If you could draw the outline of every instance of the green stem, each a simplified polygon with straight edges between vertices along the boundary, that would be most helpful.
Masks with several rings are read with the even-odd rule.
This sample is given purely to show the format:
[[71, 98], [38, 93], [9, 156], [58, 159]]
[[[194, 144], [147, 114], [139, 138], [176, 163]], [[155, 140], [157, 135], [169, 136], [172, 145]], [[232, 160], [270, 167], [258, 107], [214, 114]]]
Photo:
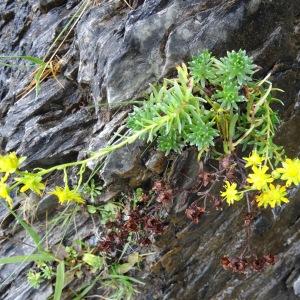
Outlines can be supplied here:
[[[190, 100], [188, 96], [187, 99], [183, 101], [176, 111], [176, 114], [162, 116], [157, 120], [153, 121], [153, 123], [144, 127], [144, 128], [128, 136], [124, 136], [122, 140], [118, 143], [113, 145], [108, 146], [99, 150], [92, 155], [88, 158], [83, 160], [67, 163], [56, 166], [46, 169], [41, 170], [36, 174], [43, 176], [50, 173], [54, 171], [58, 171], [63, 170], [70, 167], [80, 166], [89, 162], [102, 158], [126, 145], [134, 143], [137, 139], [143, 137], [146, 133], [156, 132], [162, 127], [169, 123], [172, 123], [176, 116], [181, 114], [182, 110], [183, 111]], [[150, 137], [152, 135], [149, 135], [148, 142]]]
[[238, 139], [234, 144], [233, 142], [233, 148], [234, 148], [238, 145], [243, 142], [243, 141], [257, 126], [261, 125], [262, 122], [257, 123], [259, 124], [251, 124], [250, 128], [245, 132], [243, 136]]
[[[154, 129], [157, 125], [158, 124], [152, 124], [132, 135], [123, 138], [123, 140], [119, 142], [120, 143], [114, 145], [108, 146], [99, 150], [90, 157], [86, 159], [78, 161], [63, 164], [52, 167], [47, 169], [43, 169], [37, 173], [38, 175], [43, 176], [52, 172], [56, 171], [60, 171], [70, 167], [80, 166], [81, 165], [86, 164], [91, 161], [96, 160], [102, 157], [104, 157], [113, 152], [121, 148], [126, 145], [134, 143], [137, 139], [145, 134], [145, 133], [150, 131]], [[158, 126], [160, 127], [167, 122], [160, 122], [163, 123]]]
[[272, 89], [272, 85], [273, 84], [269, 83], [269, 86], [266, 92], [257, 103], [255, 106], [254, 110], [253, 111], [253, 116], [255, 116], [259, 109], [265, 102], [265, 101], [270, 93]]

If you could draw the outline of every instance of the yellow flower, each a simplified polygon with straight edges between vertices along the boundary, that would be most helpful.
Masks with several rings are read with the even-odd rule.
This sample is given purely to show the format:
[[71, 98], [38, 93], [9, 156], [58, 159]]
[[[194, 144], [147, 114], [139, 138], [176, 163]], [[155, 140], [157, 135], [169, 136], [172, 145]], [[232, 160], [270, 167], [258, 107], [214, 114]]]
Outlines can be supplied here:
[[42, 191], [45, 189], [45, 185], [40, 181], [42, 181], [42, 177], [39, 175], [32, 173], [30, 173], [26, 171], [21, 175], [23, 176], [19, 178], [15, 178], [15, 181], [22, 183], [23, 185], [20, 190], [21, 192], [25, 192], [28, 190], [30, 190], [34, 192], [39, 195], [41, 195]]
[[5, 155], [0, 155], [0, 172], [9, 173], [13, 173], [18, 169], [21, 164], [26, 158], [24, 157], [20, 157], [18, 158], [15, 152], [10, 153]]
[[262, 190], [266, 185], [274, 180], [271, 176], [270, 174], [266, 174], [267, 170], [268, 172], [268, 168], [267, 166], [259, 167], [259, 168], [255, 166], [254, 165], [252, 169], [253, 173], [248, 175], [247, 182], [251, 184], [252, 184], [252, 188], [258, 190]]
[[10, 196], [9, 191], [9, 187], [2, 181], [0, 181], [0, 198], [3, 198], [8, 204], [11, 209], [13, 205], [13, 201], [11, 197]]
[[50, 192], [52, 193], [49, 193], [55, 195], [58, 199], [59, 203], [64, 204], [64, 203], [73, 202], [80, 204], [82, 204], [85, 202], [81, 197], [79, 193], [75, 190], [70, 190], [68, 186], [64, 187], [66, 188], [59, 187], [55, 187], [54, 191]]
[[242, 198], [240, 193], [238, 192], [236, 188], [237, 188], [237, 184], [236, 183], [232, 183], [232, 185], [229, 181], [225, 181], [225, 185], [227, 186], [224, 186], [226, 190], [220, 194], [224, 198], [229, 205], [234, 203], [234, 201], [238, 201]]
[[243, 158], [246, 162], [246, 163], [245, 167], [249, 167], [261, 165], [263, 161], [263, 158], [259, 156], [257, 152], [256, 153], [255, 149], [249, 157], [245, 157]]
[[286, 181], [286, 186], [290, 186], [291, 184], [298, 185], [300, 182], [300, 160], [298, 159], [286, 159], [282, 164], [282, 168], [275, 169], [280, 173], [282, 173], [281, 178], [281, 179]]
[[269, 204], [273, 209], [276, 205], [280, 205], [283, 203], [288, 203], [289, 201], [286, 197], [286, 189], [284, 186], [276, 185], [276, 187], [272, 184], [270, 184], [269, 189], [257, 197], [258, 206], [264, 206], [265, 209]]

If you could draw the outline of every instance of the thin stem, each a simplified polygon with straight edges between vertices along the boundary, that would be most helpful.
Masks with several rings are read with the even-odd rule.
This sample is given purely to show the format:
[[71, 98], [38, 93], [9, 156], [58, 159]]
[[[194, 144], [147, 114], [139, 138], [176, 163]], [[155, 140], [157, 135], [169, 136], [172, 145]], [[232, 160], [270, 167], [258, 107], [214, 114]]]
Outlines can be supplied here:
[[64, 178], [63, 179], [65, 186], [68, 186], [68, 177], [66, 168], [63, 169], [64, 174]]
[[253, 111], [253, 116], [255, 116], [261, 106], [264, 104], [272, 89], [272, 85], [273, 84], [269, 83], [269, 86], [266, 92], [257, 103], [255, 106], [254, 110]]
[[243, 142], [243, 141], [256, 127], [260, 125], [261, 124], [257, 125], [252, 124], [249, 129], [245, 132], [243, 136], [238, 139], [234, 144], [233, 142], [233, 148], [234, 148], [242, 142]]

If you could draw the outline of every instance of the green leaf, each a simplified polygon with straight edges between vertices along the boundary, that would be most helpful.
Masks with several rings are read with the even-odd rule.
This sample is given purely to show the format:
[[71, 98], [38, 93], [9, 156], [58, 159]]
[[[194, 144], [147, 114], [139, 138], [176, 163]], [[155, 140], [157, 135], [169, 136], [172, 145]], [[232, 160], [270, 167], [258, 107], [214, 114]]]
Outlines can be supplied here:
[[44, 66], [46, 63], [41, 59], [37, 57], [29, 56], [22, 56], [19, 58], [21, 58], [34, 63], [38, 65]]
[[124, 275], [115, 274], [111, 274], [110, 273], [109, 278], [115, 279], [119, 279], [128, 280], [134, 282], [138, 284], [145, 285], [145, 283], [141, 281], [136, 279], [133, 277], [128, 276]]
[[0, 264], [13, 264], [29, 262], [37, 262], [54, 261], [55, 259], [51, 254], [44, 252], [45, 253], [27, 255], [17, 256], [8, 257], [0, 258]]
[[122, 263], [124, 264], [117, 265], [115, 269], [118, 274], [124, 274], [128, 272], [132, 269], [133, 269], [134, 266], [130, 263]]
[[91, 205], [87, 205], [87, 209], [88, 213], [93, 214], [95, 214], [97, 212], [97, 208], [96, 207]]
[[98, 276], [91, 282], [92, 283], [86, 284], [80, 289], [83, 289], [81, 293], [74, 298], [73, 300], [79, 300], [83, 299], [86, 294], [88, 294], [89, 291], [94, 287], [98, 280], [99, 280], [100, 276]]
[[40, 67], [36, 73], [34, 77], [36, 84], [36, 94], [37, 96], [40, 90], [40, 86], [41, 78], [43, 74], [44, 70], [45, 72], [45, 67]]
[[53, 300], [60, 300], [61, 298], [62, 292], [64, 287], [65, 269], [65, 265], [64, 261], [60, 261], [60, 262], [57, 267], [56, 276], [56, 280], [55, 287], [54, 296]]
[[20, 224], [25, 230], [27, 233], [32, 239], [39, 251], [44, 251], [42, 247], [42, 241], [40, 236], [39, 235], [32, 226], [28, 225], [25, 221], [18, 216], [13, 210], [9, 209], [10, 211], [14, 216]]
[[8, 67], [12, 68], [13, 67], [18, 67], [18, 65], [16, 64], [12, 64], [4, 63], [0, 62], [0, 66]]
[[38, 65], [45, 65], [46, 63], [41, 59], [37, 57], [29, 56], [0, 56], [0, 61], [2, 58], [2, 60], [19, 59], [23, 59]]
[[87, 264], [92, 267], [96, 269], [101, 269], [104, 263], [104, 258], [90, 253], [85, 253], [83, 256], [82, 260]]

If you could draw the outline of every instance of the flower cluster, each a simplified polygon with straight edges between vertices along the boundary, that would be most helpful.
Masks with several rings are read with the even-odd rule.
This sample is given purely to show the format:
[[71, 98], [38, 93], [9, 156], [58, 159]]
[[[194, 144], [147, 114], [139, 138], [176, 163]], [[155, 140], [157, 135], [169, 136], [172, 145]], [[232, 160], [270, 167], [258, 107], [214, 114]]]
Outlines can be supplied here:
[[20, 167], [22, 163], [25, 159], [25, 157], [18, 157], [15, 152], [14, 152], [4, 155], [0, 155], [0, 173], [5, 173], [3, 174], [5, 175], [0, 178], [0, 198], [3, 198], [11, 208], [13, 205], [13, 200], [10, 195], [11, 189], [7, 183], [6, 182], [11, 174], [15, 173]]
[[152, 189], [155, 193], [157, 196], [156, 201], [165, 205], [166, 205], [172, 202], [173, 198], [173, 191], [170, 187], [169, 185], [162, 181], [155, 181]]
[[24, 157], [17, 157], [16, 153], [14, 152], [12, 152], [6, 155], [0, 155], [0, 173], [4, 173], [11, 174], [17, 171], [22, 163], [26, 158]]
[[205, 215], [205, 208], [197, 205], [196, 202], [194, 202], [185, 210], [185, 214], [188, 219], [193, 220], [191, 221], [195, 224], [198, 224], [199, 222], [199, 220], [204, 213]]
[[250, 189], [260, 191], [260, 193], [256, 198], [258, 206], [262, 206], [265, 207], [269, 206], [273, 208], [278, 205], [281, 205], [288, 202], [287, 193], [287, 187], [291, 186], [291, 184], [298, 185], [300, 182], [300, 159], [291, 159], [287, 158], [281, 163], [282, 167], [275, 168], [272, 173], [268, 173], [269, 169], [266, 165], [262, 165], [266, 160], [262, 157], [261, 157], [254, 151], [249, 157], [245, 159], [247, 162], [246, 166], [252, 168], [252, 172], [248, 176], [247, 181], [250, 185]]
[[265, 208], [269, 206], [273, 208], [289, 202], [287, 195], [287, 188], [291, 186], [300, 184], [300, 159], [286, 159], [280, 164], [283, 166], [275, 168], [271, 173], [267, 165], [266, 158], [261, 156], [255, 151], [248, 157], [243, 158], [246, 161], [245, 168], [251, 168], [251, 172], [248, 174], [247, 181], [248, 184], [244, 190], [238, 191], [236, 183], [225, 182], [225, 190], [221, 194], [228, 204], [232, 204], [236, 201], [241, 200], [243, 194], [249, 191], [253, 191], [257, 193], [256, 200], [259, 207], [263, 206]]
[[251, 184], [251, 188], [255, 190], [263, 190], [267, 185], [269, 183], [273, 182], [274, 179], [270, 176], [272, 175], [267, 173], [267, 171], [270, 169], [265, 165], [262, 166], [260, 165], [258, 166], [253, 166], [252, 169], [252, 173], [249, 174], [247, 180], [247, 182]]
[[39, 195], [41, 195], [43, 190], [45, 189], [45, 185], [46, 184], [42, 183], [42, 176], [38, 175], [39, 174], [30, 173], [26, 171], [22, 174], [22, 177], [16, 178], [15, 177], [15, 181], [16, 181], [23, 185], [20, 190], [20, 192], [25, 192], [28, 190], [30, 190]]
[[147, 206], [145, 205], [140, 205], [136, 210], [131, 210], [127, 213], [123, 210], [119, 212], [114, 221], [107, 222], [105, 225], [107, 232], [103, 237], [97, 247], [99, 251], [104, 252], [114, 252], [119, 247], [123, 246], [128, 242], [128, 238], [134, 233], [139, 237], [141, 244], [150, 244], [154, 237], [158, 235], [162, 234], [165, 229], [165, 225], [160, 219], [148, 214], [150, 213], [146, 210]]
[[2, 198], [8, 203], [9, 207], [12, 207], [13, 205], [13, 201], [10, 195], [10, 191], [8, 185], [1, 180], [0, 183], [0, 198]]
[[[38, 195], [42, 195], [43, 192], [46, 186], [42, 181], [43, 179], [42, 172], [35, 172], [22, 171], [20, 170], [21, 164], [25, 161], [26, 157], [18, 157], [16, 153], [12, 152], [5, 155], [0, 155], [0, 173], [4, 174], [0, 179], [0, 197], [6, 201], [10, 208], [14, 207], [13, 206], [13, 200], [11, 196], [11, 193], [14, 189], [19, 187], [20, 193], [26, 193], [27, 191], [31, 191]], [[56, 187], [50, 194], [55, 195], [58, 199], [59, 203], [63, 204], [70, 202], [74, 202], [78, 204], [83, 204], [84, 202], [78, 191], [70, 189], [67, 185], [64, 188], [60, 187]], [[14, 183], [8, 184], [8, 180]]]
[[274, 174], [281, 174], [281, 179], [286, 181], [286, 186], [288, 186], [293, 185], [291, 184], [298, 185], [300, 182], [300, 160], [298, 159], [287, 159], [282, 163], [282, 167], [275, 170]]

